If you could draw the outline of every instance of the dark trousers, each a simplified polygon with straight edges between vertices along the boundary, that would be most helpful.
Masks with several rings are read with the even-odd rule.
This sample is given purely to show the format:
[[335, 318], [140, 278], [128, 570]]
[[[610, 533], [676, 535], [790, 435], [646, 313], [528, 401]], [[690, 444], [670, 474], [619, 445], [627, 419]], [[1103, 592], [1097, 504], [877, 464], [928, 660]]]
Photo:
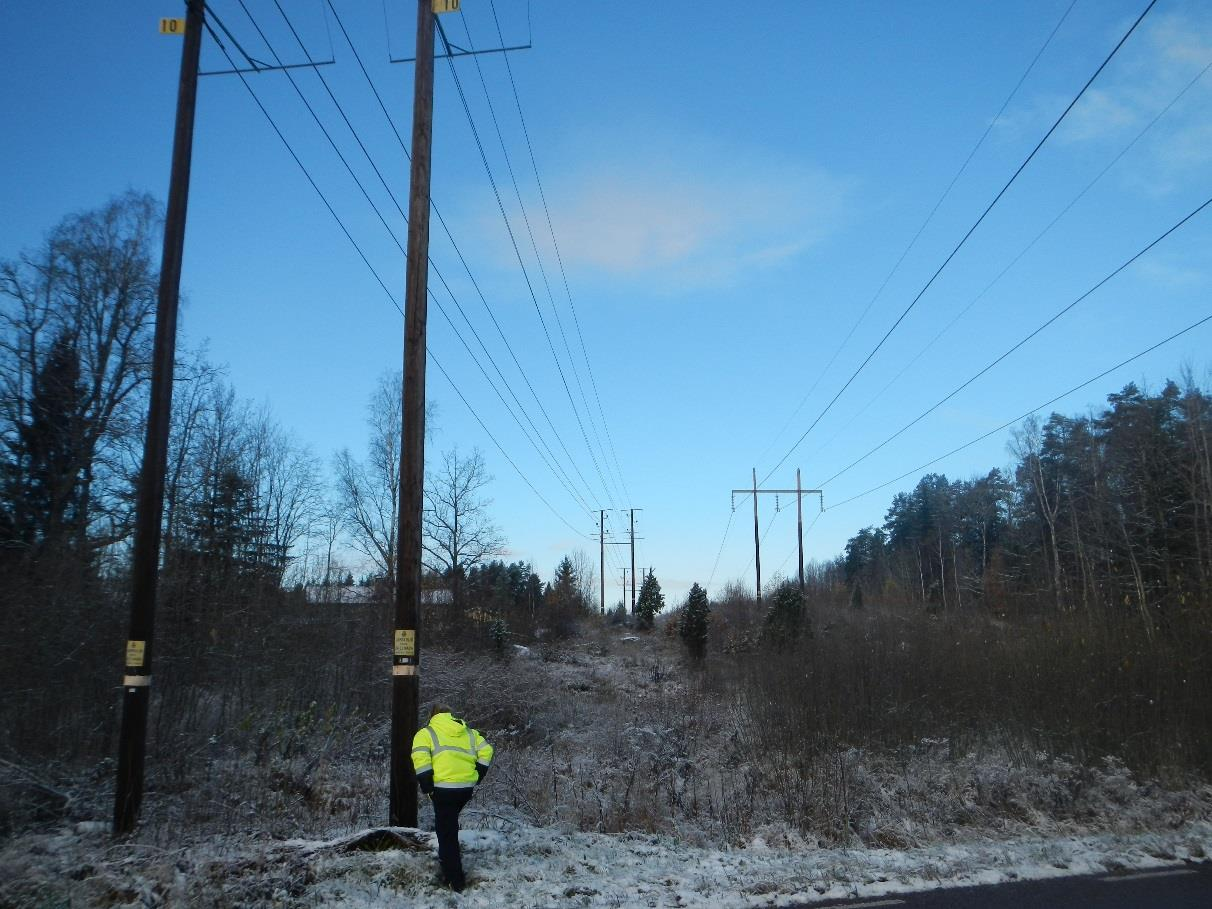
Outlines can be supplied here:
[[461, 860], [461, 854], [458, 838], [460, 812], [472, 797], [473, 789], [470, 787], [457, 789], [435, 789], [431, 797], [435, 814], [435, 830], [438, 842], [438, 856], [443, 875], [447, 882], [462, 882], [464, 877]]

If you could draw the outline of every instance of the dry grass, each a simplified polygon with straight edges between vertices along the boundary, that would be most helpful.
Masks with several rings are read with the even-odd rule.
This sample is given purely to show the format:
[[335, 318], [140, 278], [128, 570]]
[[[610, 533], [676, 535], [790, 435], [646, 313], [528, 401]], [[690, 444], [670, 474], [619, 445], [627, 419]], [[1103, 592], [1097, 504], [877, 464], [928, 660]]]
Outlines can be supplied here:
[[[586, 622], [576, 639], [509, 649], [508, 661], [478, 651], [426, 650], [421, 699], [450, 701], [498, 747], [493, 773], [467, 812], [468, 823], [492, 826], [526, 823], [605, 832], [666, 832], [694, 843], [782, 842], [859, 843], [895, 847], [947, 838], [958, 831], [1168, 825], [1207, 815], [1209, 725], [1207, 641], [1194, 626], [1150, 641], [1075, 617], [1010, 625], [985, 619], [842, 610], [812, 616], [813, 633], [777, 651], [754, 645], [761, 623], [736, 602], [727, 623], [717, 614], [715, 645], [701, 668], [686, 662], [675, 637]], [[259, 832], [282, 837], [356, 829], [386, 821], [389, 693], [384, 617], [373, 610], [316, 620], [316, 612], [288, 611], [257, 638], [266, 658], [224, 676], [221, 651], [158, 675], [141, 839], [165, 846], [188, 834]], [[12, 738], [0, 775], [11, 829], [110, 816], [111, 756], [95, 746], [113, 737], [105, 730], [54, 764]], [[734, 652], [720, 652], [726, 633]], [[113, 717], [91, 718], [103, 728]]]

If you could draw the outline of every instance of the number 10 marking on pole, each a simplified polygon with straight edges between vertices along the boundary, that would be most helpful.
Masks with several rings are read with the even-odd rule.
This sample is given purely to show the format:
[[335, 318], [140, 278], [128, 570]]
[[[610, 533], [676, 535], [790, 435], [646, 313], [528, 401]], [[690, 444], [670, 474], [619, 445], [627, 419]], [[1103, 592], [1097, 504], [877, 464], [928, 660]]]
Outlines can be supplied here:
[[186, 19], [182, 18], [161, 18], [159, 21], [159, 34], [178, 35], [183, 35], [185, 32]]
[[460, 0], [433, 0], [432, 9], [435, 14], [441, 14], [451, 12], [458, 12], [460, 9]]

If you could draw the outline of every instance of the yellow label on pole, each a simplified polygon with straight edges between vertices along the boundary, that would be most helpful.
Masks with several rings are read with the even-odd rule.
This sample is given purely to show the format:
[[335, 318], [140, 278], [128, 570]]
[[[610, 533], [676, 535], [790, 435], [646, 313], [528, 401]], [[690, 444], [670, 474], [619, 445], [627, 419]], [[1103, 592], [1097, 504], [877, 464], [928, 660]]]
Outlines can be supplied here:
[[159, 21], [159, 34], [179, 35], [183, 35], [186, 28], [186, 22], [185, 18], [161, 18]]
[[415, 630], [396, 630], [394, 638], [394, 655], [402, 657], [412, 657], [416, 655], [416, 634]]
[[139, 668], [144, 665], [146, 642], [133, 640], [128, 640], [126, 648], [126, 666], [129, 668]]
[[440, 14], [452, 12], [458, 12], [460, 9], [460, 0], [433, 0], [432, 8], [435, 14]]

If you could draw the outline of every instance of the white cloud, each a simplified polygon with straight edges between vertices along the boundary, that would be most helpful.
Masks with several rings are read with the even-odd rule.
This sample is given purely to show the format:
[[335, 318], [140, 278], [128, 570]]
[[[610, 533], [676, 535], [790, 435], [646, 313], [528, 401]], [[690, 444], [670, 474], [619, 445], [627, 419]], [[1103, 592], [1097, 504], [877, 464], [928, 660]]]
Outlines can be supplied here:
[[[1212, 20], [1205, 12], [1182, 11], [1148, 19], [1071, 111], [1053, 139], [1060, 144], [1073, 145], [1125, 141], [1165, 109], [1212, 60]], [[1187, 90], [1180, 103], [1171, 109], [1152, 132], [1164, 137], [1163, 150], [1156, 155], [1159, 164], [1171, 171], [1212, 161], [1212, 144], [1198, 141], [1204, 136], [1192, 126], [1202, 122], [1202, 113], [1212, 92], [1212, 76], [1206, 75]], [[997, 123], [998, 133], [1019, 142], [1049, 127], [1070, 100], [1062, 93], [1052, 91], [1032, 98], [1019, 100]], [[1180, 139], [1177, 152], [1173, 147], [1175, 138]]]
[[1149, 34], [1150, 43], [1164, 62], [1186, 66], [1205, 66], [1212, 57], [1212, 30], [1207, 22], [1196, 23], [1183, 16], [1173, 14], [1159, 19]]
[[[774, 159], [760, 144], [749, 148], [726, 147], [713, 139], [615, 124], [609, 133], [577, 137], [567, 142], [576, 152], [560, 155], [569, 169], [545, 168], [544, 187], [564, 265], [615, 279], [642, 281], [665, 292], [733, 284], [761, 270], [780, 268], [837, 230], [845, 220], [852, 182], [804, 162]], [[502, 265], [517, 261], [497, 212], [478, 211], [478, 232]], [[534, 218], [542, 206], [537, 197], [525, 200], [537, 243], [545, 259], [554, 256], [546, 226]], [[514, 202], [509, 214], [528, 263], [533, 257]]]
[[620, 275], [647, 279], [658, 273], [680, 286], [736, 281], [754, 269], [773, 268], [799, 255], [833, 231], [842, 220], [848, 182], [809, 166], [786, 164], [736, 174], [730, 164], [659, 173], [650, 168], [636, 168], [629, 172], [613, 167], [590, 167], [584, 172], [561, 175], [560, 206], [553, 212], [563, 257], [568, 264]]
[[[1146, 25], [1136, 47], [1121, 52], [1125, 59], [1115, 61], [1102, 79], [1102, 86], [1092, 87], [1074, 110], [1066, 127], [1065, 140], [1075, 142], [1127, 136], [1129, 131], [1143, 126], [1168, 105], [1212, 60], [1212, 21], [1205, 16], [1197, 17], [1179, 12], [1157, 18]], [[1207, 99], [1212, 83], [1205, 78], [1191, 88], [1184, 98], [1185, 104], [1171, 111], [1158, 126], [1163, 131], [1185, 130], [1201, 106], [1196, 99]]]
[[1190, 265], [1185, 258], [1171, 254], [1154, 253], [1153, 256], [1141, 259], [1136, 266], [1139, 276], [1154, 285], [1173, 290], [1188, 290], [1206, 285], [1209, 279], [1208, 273], [1203, 269]]
[[1103, 138], [1111, 134], [1118, 134], [1130, 127], [1139, 126], [1144, 113], [1140, 106], [1112, 92], [1091, 88], [1067, 118], [1063, 135], [1066, 142], [1079, 142]]

